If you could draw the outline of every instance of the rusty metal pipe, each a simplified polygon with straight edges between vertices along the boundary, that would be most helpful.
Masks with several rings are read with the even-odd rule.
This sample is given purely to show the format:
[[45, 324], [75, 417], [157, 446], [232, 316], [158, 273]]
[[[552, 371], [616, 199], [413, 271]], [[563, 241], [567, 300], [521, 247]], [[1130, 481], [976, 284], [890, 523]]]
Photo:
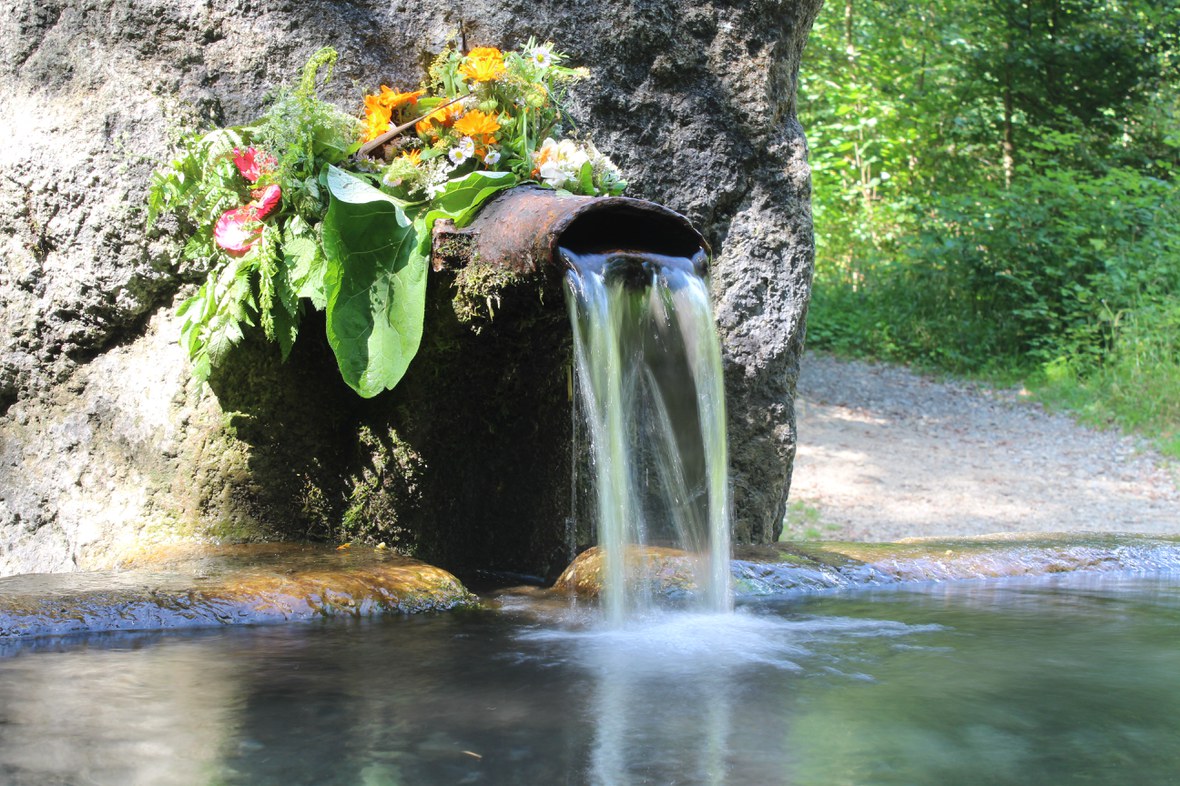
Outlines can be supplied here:
[[685, 217], [665, 207], [646, 200], [624, 197], [591, 197], [566, 194], [535, 186], [524, 186], [510, 189], [494, 197], [467, 227], [457, 228], [449, 221], [436, 221], [433, 234], [432, 266], [435, 270], [454, 269], [473, 263], [497, 266], [522, 274], [543, 273], [550, 265], [564, 265], [557, 252], [560, 246], [579, 253], [602, 252], [618, 250], [694, 258], [703, 250], [709, 254], [708, 243]]

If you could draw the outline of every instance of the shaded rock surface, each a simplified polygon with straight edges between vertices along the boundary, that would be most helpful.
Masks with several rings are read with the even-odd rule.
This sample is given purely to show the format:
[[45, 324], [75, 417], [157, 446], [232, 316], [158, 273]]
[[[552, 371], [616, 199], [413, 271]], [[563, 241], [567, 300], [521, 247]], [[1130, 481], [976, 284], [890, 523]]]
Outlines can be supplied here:
[[[795, 442], [792, 404], [812, 258], [805, 141], [795, 116], [794, 93], [800, 50], [821, 0], [599, 2], [337, 2], [128, 0], [14, 0], [0, 8], [0, 126], [9, 142], [0, 148], [0, 538], [0, 574], [109, 566], [137, 542], [189, 538], [358, 537], [388, 544], [458, 570], [476, 565], [555, 576], [580, 544], [567, 495], [570, 433], [561, 303], [551, 289], [538, 309], [536, 284], [517, 288], [524, 322], [498, 333], [453, 304], [454, 282], [433, 280], [426, 347], [399, 391], [362, 403], [339, 382], [319, 323], [307, 322], [290, 362], [280, 366], [276, 349], [249, 340], [209, 388], [191, 384], [171, 313], [205, 273], [176, 263], [174, 226], [144, 233], [142, 203], [150, 172], [168, 158], [180, 128], [246, 122], [259, 115], [269, 89], [292, 81], [311, 52], [330, 44], [342, 54], [328, 97], [349, 108], [378, 84], [413, 87], [431, 56], [456, 32], [469, 45], [517, 46], [531, 36], [552, 40], [594, 74], [575, 90], [573, 111], [580, 128], [629, 175], [632, 195], [659, 201], [691, 218], [714, 247], [713, 284], [726, 364], [738, 541], [772, 541], [782, 520]], [[468, 295], [463, 304], [513, 300], [511, 285], [490, 298]], [[476, 446], [467, 459], [456, 455], [455, 438]], [[512, 308], [495, 309], [499, 326], [514, 318]]]
[[59, 574], [31, 574], [0, 579], [0, 638], [110, 631], [157, 630], [238, 624], [258, 624], [340, 616], [363, 617], [386, 613], [410, 613], [445, 610], [475, 605], [475, 599], [454, 576], [433, 566], [376, 549], [358, 548], [342, 552], [329, 548], [279, 543], [166, 550], [135, 562], [130, 570]]

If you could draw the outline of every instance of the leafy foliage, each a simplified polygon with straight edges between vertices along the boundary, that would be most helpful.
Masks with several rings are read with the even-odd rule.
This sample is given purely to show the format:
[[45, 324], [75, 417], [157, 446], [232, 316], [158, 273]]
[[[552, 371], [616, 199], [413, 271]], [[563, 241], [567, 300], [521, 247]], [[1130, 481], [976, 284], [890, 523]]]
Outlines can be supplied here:
[[[328, 338], [344, 380], [362, 396], [370, 397], [397, 385], [421, 342], [431, 227], [442, 217], [464, 226], [494, 194], [535, 177], [552, 186], [586, 194], [619, 193], [625, 185], [609, 161], [586, 143], [554, 142], [567, 116], [559, 103], [565, 86], [585, 73], [561, 65], [562, 55], [531, 40], [520, 52], [505, 54], [485, 47], [464, 55], [449, 48], [438, 57], [429, 77], [440, 94], [419, 100], [424, 91], [397, 94], [387, 88], [367, 97], [364, 123], [319, 98], [316, 90], [330, 79], [337, 55], [330, 47], [320, 50], [308, 62], [296, 87], [276, 90], [264, 115], [252, 124], [191, 135], [178, 158], [153, 176], [148, 202], [149, 224], [165, 213], [177, 213], [189, 235], [181, 256], [189, 265], [208, 274], [198, 292], [181, 305], [182, 342], [193, 361], [193, 376], [204, 381], [249, 328], [260, 328], [287, 358], [296, 340], [304, 307], [326, 310]], [[359, 157], [363, 141], [379, 137], [372, 151], [378, 158]]]
[[420, 237], [420, 253], [425, 255], [429, 251], [431, 231], [436, 220], [443, 219], [452, 220], [456, 227], [464, 227], [472, 221], [485, 202], [494, 194], [518, 184], [518, 179], [512, 172], [497, 172], [475, 171], [460, 179], [450, 181], [422, 214]]
[[827, 4], [804, 57], [799, 111], [808, 129], [814, 176], [817, 266], [808, 330], [811, 345], [852, 353], [866, 353], [968, 373], [1056, 375], [1056, 379], [1096, 380], [1150, 361], [1167, 367], [1180, 327], [1171, 317], [1180, 298], [1180, 195], [1174, 175], [1180, 162], [1180, 5], [1163, 0], [940, 0]]

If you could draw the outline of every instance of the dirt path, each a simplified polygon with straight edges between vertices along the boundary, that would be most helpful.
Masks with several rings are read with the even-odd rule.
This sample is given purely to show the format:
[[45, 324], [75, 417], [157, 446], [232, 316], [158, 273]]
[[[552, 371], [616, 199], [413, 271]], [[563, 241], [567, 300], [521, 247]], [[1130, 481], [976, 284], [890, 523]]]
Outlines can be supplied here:
[[969, 384], [932, 381], [902, 368], [848, 361], [810, 353], [804, 360], [797, 401], [799, 445], [788, 517], [788, 536], [883, 541], [917, 536], [974, 535], [1008, 532], [1090, 531], [1180, 534], [1180, 470], [1132, 439], [1079, 426], [1065, 416], [1049, 414], [1011, 390], [992, 391]]

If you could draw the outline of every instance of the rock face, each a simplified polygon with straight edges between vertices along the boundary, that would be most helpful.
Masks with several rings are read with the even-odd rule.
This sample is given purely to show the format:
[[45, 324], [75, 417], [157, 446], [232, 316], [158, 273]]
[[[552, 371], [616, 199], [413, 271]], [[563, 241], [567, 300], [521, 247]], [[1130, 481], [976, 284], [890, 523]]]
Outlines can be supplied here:
[[[0, 127], [7, 142], [0, 149], [0, 551], [0, 574], [103, 567], [137, 543], [198, 536], [372, 538], [460, 569], [482, 561], [493, 569], [556, 575], [562, 551], [535, 529], [505, 535], [503, 520], [526, 515], [565, 519], [549, 496], [473, 478], [488, 469], [450, 454], [437, 436], [467, 435], [491, 451], [507, 443], [548, 473], [561, 472], [571, 430], [568, 422], [530, 422], [529, 407], [565, 394], [564, 363], [540, 363], [539, 382], [526, 364], [475, 372], [432, 362], [429, 347], [399, 391], [362, 403], [338, 381], [321, 331], [306, 323], [293, 357], [281, 366], [272, 348], [248, 341], [206, 388], [190, 381], [171, 313], [204, 272], [178, 266], [167, 227], [145, 236], [142, 205], [149, 174], [164, 160], [182, 127], [245, 122], [258, 115], [269, 88], [293, 81], [308, 55], [328, 44], [341, 53], [327, 96], [350, 108], [379, 83], [408, 87], [418, 83], [424, 63], [457, 31], [467, 45], [516, 46], [531, 36], [552, 41], [594, 73], [573, 95], [577, 123], [630, 177], [630, 195], [661, 202], [691, 218], [714, 247], [713, 286], [725, 353], [738, 541], [760, 542], [775, 538], [782, 519], [794, 448], [793, 396], [813, 257], [804, 135], [794, 115], [795, 80], [801, 48], [821, 0], [518, 2], [420, 0], [292, 3], [285, 0], [13, 0], [0, 8]], [[451, 309], [450, 280], [433, 283], [431, 327], [440, 338], [466, 327], [463, 364], [499, 334], [490, 328], [478, 334]], [[562, 303], [551, 300], [530, 328], [544, 336], [535, 351], [561, 352]], [[434, 509], [451, 485], [472, 502]], [[536, 389], [513, 400], [477, 398]], [[547, 430], [564, 440], [561, 448], [534, 432]]]

